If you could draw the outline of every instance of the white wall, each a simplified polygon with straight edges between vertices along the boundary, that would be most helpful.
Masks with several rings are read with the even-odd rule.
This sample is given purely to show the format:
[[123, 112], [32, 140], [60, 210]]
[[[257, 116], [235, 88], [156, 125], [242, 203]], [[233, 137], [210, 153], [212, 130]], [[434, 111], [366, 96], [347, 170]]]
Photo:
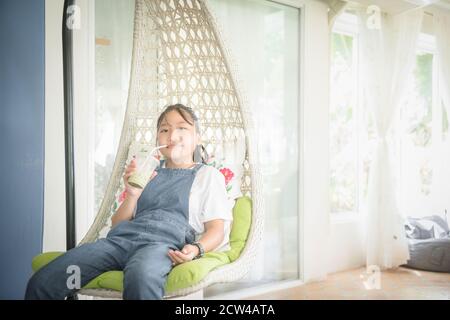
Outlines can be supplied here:
[[331, 218], [330, 232], [329, 253], [327, 265], [328, 265], [328, 273], [332, 273], [347, 270], [353, 269], [364, 266], [366, 259], [365, 238], [363, 220], [361, 217], [355, 216], [350, 217], [340, 218]]
[[306, 2], [304, 27], [305, 35], [303, 46], [304, 53], [303, 72], [303, 114], [302, 118], [303, 126], [303, 190], [303, 237], [303, 281], [322, 280], [327, 274], [360, 267], [365, 264], [365, 251], [363, 227], [363, 221], [360, 216], [330, 216], [329, 191], [329, 84], [330, 58], [328, 16], [328, 10], [325, 1], [319, 2], [313, 0]]
[[303, 86], [301, 95], [303, 110], [301, 110], [302, 154], [301, 187], [300, 204], [303, 215], [300, 224], [302, 229], [301, 234], [303, 249], [301, 261], [301, 272], [303, 281], [310, 281], [323, 279], [327, 272], [327, 264], [329, 233], [329, 132], [328, 124], [329, 112], [328, 104], [329, 100], [329, 44], [328, 21], [328, 8], [324, 3], [316, 1], [307, 1], [304, 6], [303, 19], [302, 59], [301, 66], [303, 70], [301, 75]]
[[44, 200], [44, 221], [43, 244], [43, 251], [65, 250], [65, 177], [64, 150], [64, 116], [62, 50], [62, 45], [61, 28], [63, 8], [63, 0], [45, 0], [45, 51], [45, 131]]

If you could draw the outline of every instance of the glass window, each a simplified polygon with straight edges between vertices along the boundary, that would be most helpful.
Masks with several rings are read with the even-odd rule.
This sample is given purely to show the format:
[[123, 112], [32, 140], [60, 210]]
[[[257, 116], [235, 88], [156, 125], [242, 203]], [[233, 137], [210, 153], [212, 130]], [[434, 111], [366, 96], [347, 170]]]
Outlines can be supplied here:
[[[435, 79], [437, 70], [434, 56], [435, 50], [434, 37], [421, 33], [416, 58], [415, 67], [409, 79], [406, 97], [400, 113], [401, 131], [400, 141], [401, 145], [401, 170], [402, 202], [406, 215], [417, 216], [431, 214], [430, 210], [433, 205], [433, 199], [431, 195], [435, 178], [434, 173], [434, 157], [440, 152], [433, 147], [445, 135], [446, 117], [443, 113], [441, 125], [438, 123], [439, 115], [434, 113], [434, 108], [437, 85]], [[441, 133], [436, 131], [442, 127]], [[442, 108], [438, 113], [442, 112]]]
[[358, 134], [359, 111], [357, 107], [357, 66], [357, 22], [354, 15], [346, 13], [339, 17], [335, 24], [331, 37], [330, 101], [330, 117], [329, 121], [330, 129], [330, 203], [331, 213], [346, 213], [358, 211], [359, 166], [358, 161], [359, 157]]
[[127, 101], [130, 75], [134, 14], [134, 1], [112, 0], [95, 0], [95, 36], [96, 40], [95, 53], [95, 128], [94, 149], [95, 177], [94, 181], [95, 199], [94, 212], [98, 213], [112, 170], [120, 138]]
[[254, 117], [259, 146], [259, 160], [261, 164], [264, 186], [265, 212], [265, 230], [260, 258], [252, 272], [252, 285], [266, 281], [293, 279], [298, 279], [299, 274], [298, 265], [298, 193], [298, 175], [299, 171], [298, 154], [299, 137], [298, 133], [299, 99], [299, 9], [269, 1], [257, 0], [209, 0], [211, 10], [218, 20], [241, 77], [241, 89], [246, 96]]
[[[400, 120], [395, 128], [395, 166], [399, 168], [400, 188], [396, 190], [401, 197], [401, 207], [406, 216], [421, 216], [438, 212], [444, 212], [448, 205], [447, 198], [441, 191], [449, 187], [444, 177], [448, 176], [447, 161], [449, 153], [447, 152], [448, 116], [444, 107], [439, 103], [438, 68], [435, 56], [435, 39], [432, 35], [420, 34], [418, 44], [414, 69], [408, 78], [407, 91], [399, 113]], [[344, 13], [336, 21], [331, 38], [330, 119], [330, 187], [331, 213], [352, 213], [364, 211], [367, 205], [367, 197], [369, 172], [376, 137], [373, 120], [368, 112], [358, 101], [358, 54], [357, 50], [358, 32], [358, 25], [351, 13]]]

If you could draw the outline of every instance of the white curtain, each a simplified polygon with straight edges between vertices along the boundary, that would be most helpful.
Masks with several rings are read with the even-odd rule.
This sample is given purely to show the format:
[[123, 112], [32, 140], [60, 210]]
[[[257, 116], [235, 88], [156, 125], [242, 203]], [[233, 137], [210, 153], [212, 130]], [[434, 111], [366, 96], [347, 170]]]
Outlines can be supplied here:
[[434, 23], [436, 39], [438, 60], [439, 60], [440, 72], [440, 84], [441, 82], [440, 90], [444, 104], [448, 114], [450, 110], [450, 15], [440, 14], [438, 13], [434, 15]]
[[398, 208], [397, 197], [397, 187], [395, 161], [395, 147], [392, 133], [395, 114], [404, 96], [407, 79], [414, 65], [417, 41], [422, 22], [423, 14], [422, 10], [418, 9], [394, 16], [382, 14], [380, 28], [376, 29], [366, 23], [368, 16], [365, 10], [359, 9], [358, 14], [360, 21], [360, 65], [362, 93], [362, 101], [371, 113], [374, 121], [377, 136], [375, 149], [369, 177], [368, 202], [366, 225], [367, 266], [376, 266], [381, 269], [393, 268], [405, 263], [409, 257], [408, 248], [404, 232], [403, 215]]
[[[437, 135], [433, 136], [434, 153], [433, 164], [434, 162], [433, 173], [433, 186], [432, 188], [433, 202], [436, 213], [443, 214], [449, 207], [449, 198], [446, 194], [450, 184], [450, 169], [448, 165], [450, 158], [450, 137], [440, 134], [443, 130], [442, 125], [443, 122], [441, 117], [437, 117], [438, 130], [435, 131]], [[440, 95], [437, 110], [433, 117], [437, 114], [442, 116], [446, 115], [442, 111], [440, 104], [442, 100], [443, 106], [447, 111], [447, 117], [450, 117], [450, 15], [436, 12], [434, 15], [434, 30], [436, 38], [436, 45], [439, 70], [439, 91]]]

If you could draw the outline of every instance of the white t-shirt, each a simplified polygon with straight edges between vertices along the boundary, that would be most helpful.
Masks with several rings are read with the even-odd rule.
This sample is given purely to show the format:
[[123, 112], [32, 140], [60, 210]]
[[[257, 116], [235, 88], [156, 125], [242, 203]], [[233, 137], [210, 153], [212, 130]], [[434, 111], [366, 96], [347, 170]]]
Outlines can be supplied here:
[[[224, 241], [213, 251], [224, 251], [230, 249], [229, 240], [231, 229], [231, 224], [233, 219], [232, 212], [234, 201], [229, 201], [225, 185], [225, 178], [221, 172], [212, 166], [203, 165], [197, 172], [192, 185], [189, 200], [189, 223], [197, 233], [196, 237], [197, 241], [205, 231], [204, 223], [216, 219], [224, 219]], [[165, 168], [165, 161], [161, 167]]]

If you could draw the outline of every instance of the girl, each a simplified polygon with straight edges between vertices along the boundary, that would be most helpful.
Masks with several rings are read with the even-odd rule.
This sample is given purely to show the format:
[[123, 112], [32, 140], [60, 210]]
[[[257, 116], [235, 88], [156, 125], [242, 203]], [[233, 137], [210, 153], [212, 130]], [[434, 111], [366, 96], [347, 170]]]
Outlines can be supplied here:
[[[102, 273], [112, 270], [124, 270], [123, 299], [162, 299], [167, 276], [173, 266], [201, 257], [204, 252], [227, 249], [232, 215], [227, 196], [224, 177], [217, 169], [198, 162], [202, 160], [198, 120], [192, 109], [180, 104], [167, 106], [158, 119], [157, 124], [157, 140], [159, 145], [168, 145], [159, 150], [165, 158], [143, 190], [128, 185], [128, 177], [138, 168], [134, 159], [127, 168], [123, 178], [126, 186], [126, 198], [112, 217], [112, 228], [105, 238], [100, 239], [93, 243], [84, 244], [66, 252], [35, 273], [28, 282], [25, 299], [63, 299]], [[67, 270], [73, 270], [73, 266], [78, 267], [80, 276], [79, 287], [73, 289], [69, 278], [74, 276]], [[196, 235], [201, 235], [200, 239], [196, 241]]]

